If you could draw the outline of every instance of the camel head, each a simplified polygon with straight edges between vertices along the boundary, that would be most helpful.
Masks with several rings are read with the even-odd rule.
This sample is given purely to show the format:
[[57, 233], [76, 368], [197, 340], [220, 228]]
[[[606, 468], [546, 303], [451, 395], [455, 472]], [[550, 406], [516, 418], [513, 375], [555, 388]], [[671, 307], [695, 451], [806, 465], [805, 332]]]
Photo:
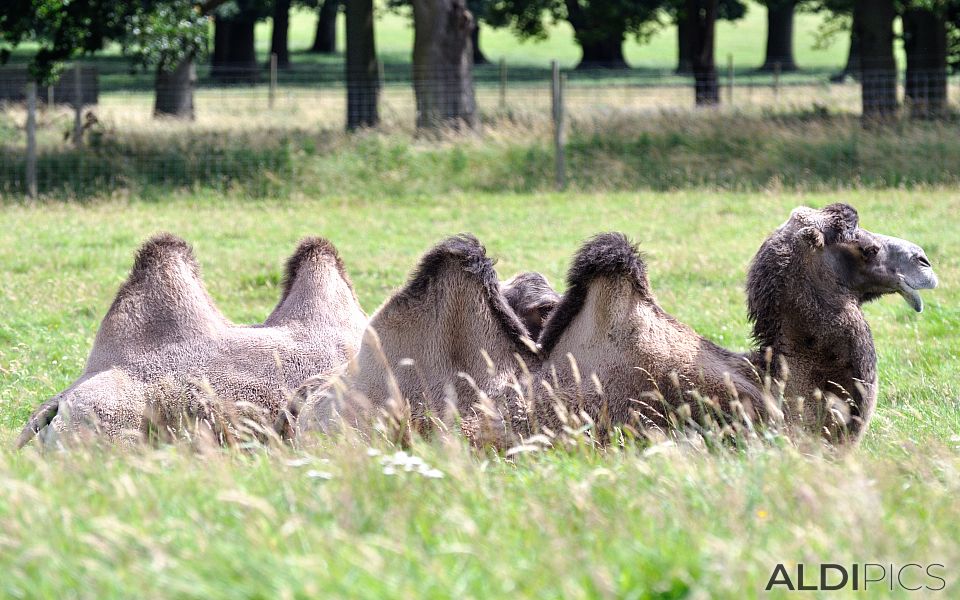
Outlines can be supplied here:
[[508, 304], [520, 318], [526, 327], [532, 340], [537, 340], [547, 318], [558, 303], [560, 298], [543, 275], [536, 272], [522, 272], [501, 283], [501, 290]]
[[809, 275], [822, 274], [825, 281], [835, 282], [848, 291], [862, 304], [890, 293], [899, 293], [916, 312], [922, 311], [923, 305], [919, 290], [936, 288], [938, 280], [926, 255], [921, 247], [907, 240], [874, 233], [859, 226], [858, 214], [853, 207], [843, 204], [834, 204], [819, 210], [802, 207], [794, 210], [789, 220], [774, 233], [765, 245], [771, 242], [787, 245], [803, 256], [805, 269]]

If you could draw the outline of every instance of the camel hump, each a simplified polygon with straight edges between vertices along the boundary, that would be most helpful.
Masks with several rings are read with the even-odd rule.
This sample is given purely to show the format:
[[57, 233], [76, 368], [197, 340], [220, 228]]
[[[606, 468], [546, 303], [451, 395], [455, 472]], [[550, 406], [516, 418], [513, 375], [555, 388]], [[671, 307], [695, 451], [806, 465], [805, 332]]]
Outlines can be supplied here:
[[343, 262], [336, 248], [332, 242], [322, 237], [308, 237], [301, 240], [292, 256], [288, 259], [285, 267], [283, 283], [283, 291], [281, 301], [289, 296], [299, 276], [309, 267], [327, 264], [334, 266], [340, 277], [352, 287]]
[[161, 233], [151, 237], [138, 250], [128, 278], [122, 285], [100, 326], [87, 368], [99, 369], [124, 364], [138, 353], [187, 339], [195, 340], [210, 334], [227, 322], [214, 304], [201, 280], [199, 265], [189, 244], [182, 239], [169, 233]]
[[517, 346], [522, 355], [529, 351], [524, 339], [529, 339], [529, 333], [517, 315], [510, 307], [501, 291], [500, 282], [494, 266], [496, 261], [487, 256], [485, 247], [472, 234], [464, 233], [444, 239], [424, 254], [405, 287], [396, 294], [390, 303], [396, 308], [409, 308], [436, 301], [438, 294], [461, 296], [469, 291], [448, 281], [451, 275], [472, 282], [477, 286], [493, 316], [506, 334]]
[[131, 278], [162, 266], [172, 260], [183, 260], [194, 268], [199, 268], [191, 247], [184, 239], [165, 231], [152, 236], [142, 244], [136, 255], [131, 274]]
[[334, 324], [341, 329], [344, 323], [355, 324], [358, 338], [367, 319], [360, 306], [343, 262], [335, 247], [329, 240], [318, 237], [308, 237], [301, 241], [295, 251], [286, 262], [280, 301], [265, 322], [266, 327], [294, 324], [311, 328]]
[[632, 243], [624, 234], [617, 232], [608, 232], [596, 235], [585, 242], [580, 248], [574, 257], [567, 276], [567, 290], [556, 307], [547, 319], [540, 337], [540, 344], [543, 352], [547, 353], [555, 346], [563, 333], [579, 313], [585, 302], [591, 285], [597, 278], [604, 278], [629, 281], [634, 290], [642, 296], [653, 300], [646, 271], [646, 266], [636, 244]]

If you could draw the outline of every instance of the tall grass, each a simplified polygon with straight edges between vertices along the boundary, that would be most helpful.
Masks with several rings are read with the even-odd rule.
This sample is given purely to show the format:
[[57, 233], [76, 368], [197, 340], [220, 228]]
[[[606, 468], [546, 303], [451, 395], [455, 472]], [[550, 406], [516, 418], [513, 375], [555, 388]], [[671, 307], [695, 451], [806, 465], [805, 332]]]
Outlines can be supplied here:
[[[252, 197], [285, 194], [295, 189], [315, 197], [344, 193], [375, 197], [470, 192], [530, 192], [551, 190], [555, 184], [551, 126], [544, 118], [520, 112], [491, 115], [477, 134], [445, 133], [427, 137], [402, 127], [348, 135], [336, 129], [313, 129], [292, 125], [247, 126], [239, 130], [195, 129], [164, 122], [145, 126], [133, 133], [107, 128], [99, 132], [81, 152], [67, 146], [54, 146], [41, 153], [38, 163], [40, 194], [49, 198], [94, 197], [122, 190], [154, 195], [178, 189], [234, 190]], [[627, 114], [572, 121], [565, 150], [569, 188], [580, 191], [669, 190], [693, 187], [748, 191], [771, 189], [812, 190], [956, 185], [960, 180], [960, 125], [954, 121], [896, 123], [887, 127], [864, 129], [856, 118], [811, 112], [776, 116], [724, 114], [658, 113], [643, 117]], [[4, 169], [0, 170], [0, 193], [12, 200], [23, 196], [23, 157], [18, 147], [1, 149]]]

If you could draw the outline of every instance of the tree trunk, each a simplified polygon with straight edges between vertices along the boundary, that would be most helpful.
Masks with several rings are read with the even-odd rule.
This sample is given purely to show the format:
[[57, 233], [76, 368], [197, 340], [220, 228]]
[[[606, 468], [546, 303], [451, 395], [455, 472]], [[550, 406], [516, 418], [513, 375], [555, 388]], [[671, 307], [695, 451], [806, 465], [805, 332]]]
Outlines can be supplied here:
[[943, 113], [947, 102], [947, 33], [944, 20], [930, 9], [907, 9], [902, 15], [904, 47], [906, 52], [906, 84], [905, 95], [909, 103], [912, 115], [916, 117], [934, 117]]
[[779, 62], [779, 69], [783, 72], [797, 70], [793, 50], [793, 29], [796, 0], [767, 0], [767, 37], [765, 61], [761, 68], [762, 71], [775, 71]]
[[692, 73], [692, 64], [690, 46], [690, 37], [688, 33], [688, 23], [686, 18], [682, 14], [678, 16], [676, 23], [677, 30], [678, 60], [675, 74], [688, 75]]
[[422, 128], [476, 126], [477, 116], [472, 71], [473, 52], [471, 38], [474, 19], [463, 0], [413, 0], [415, 34], [413, 54], [413, 77], [417, 108], [417, 127]]
[[893, 26], [895, 9], [893, 0], [856, 0], [854, 10], [854, 21], [859, 42], [861, 62], [862, 115], [865, 120], [883, 119], [894, 115], [897, 109], [896, 65], [893, 46], [894, 39]]
[[711, 106], [718, 105], [720, 101], [718, 79], [714, 55], [716, 18], [717, 14], [717, 0], [686, 0], [686, 11], [690, 44], [692, 67], [694, 76], [696, 104], [700, 106]]
[[172, 70], [160, 65], [157, 69], [155, 81], [155, 94], [154, 117], [172, 117], [190, 120], [194, 120], [195, 116], [193, 98], [193, 93], [196, 80], [196, 72], [192, 55], [176, 65], [172, 65]]
[[259, 71], [256, 58], [254, 34], [255, 28], [255, 18], [236, 18], [228, 20], [216, 18], [215, 23], [214, 49], [211, 75], [222, 82], [229, 83], [239, 82], [248, 83], [254, 82], [258, 79]]
[[582, 58], [576, 68], [581, 69], [599, 68], [620, 69], [625, 69], [629, 68], [622, 51], [624, 34], [611, 33], [607, 38], [599, 35], [592, 35], [592, 31], [583, 37], [576, 35], [582, 50]]
[[288, 39], [289, 21], [289, 16], [291, 0], [275, 0], [274, 5], [272, 30], [271, 41], [271, 53], [277, 55], [277, 64], [279, 68], [288, 68], [290, 64]]
[[345, 63], [347, 88], [347, 129], [352, 130], [362, 127], [376, 127], [379, 123], [378, 104], [380, 84], [378, 64], [375, 45], [373, 0], [346, 0], [346, 59]]
[[489, 64], [490, 61], [486, 58], [479, 46], [479, 37], [480, 29], [479, 22], [475, 21], [471, 34], [471, 41], [473, 49], [473, 61], [474, 65], [483, 64]]
[[316, 32], [313, 44], [310, 50], [312, 53], [331, 54], [336, 53], [336, 20], [341, 0], [325, 0], [322, 5], [319, 11]]
[[575, 38], [582, 51], [582, 58], [576, 69], [603, 68], [623, 69], [628, 68], [622, 49], [625, 33], [625, 27], [619, 22], [619, 31], [615, 30], [616, 26], [610, 27], [602, 27], [610, 23], [599, 24], [595, 15], [589, 13], [587, 8], [581, 5], [578, 0], [565, 0], [567, 11], [567, 19], [574, 31]]

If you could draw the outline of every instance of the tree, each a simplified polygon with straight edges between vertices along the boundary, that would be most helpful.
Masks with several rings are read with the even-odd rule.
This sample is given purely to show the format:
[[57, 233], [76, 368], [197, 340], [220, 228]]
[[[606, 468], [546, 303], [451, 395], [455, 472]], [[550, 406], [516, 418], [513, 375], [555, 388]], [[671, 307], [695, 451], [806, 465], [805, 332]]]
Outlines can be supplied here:
[[690, 38], [691, 60], [695, 83], [695, 97], [697, 106], [708, 106], [720, 104], [719, 87], [715, 59], [715, 29], [718, 5], [717, 0], [686, 0], [687, 31]]
[[480, 33], [480, 22], [486, 20], [488, 9], [490, 5], [490, 0], [467, 0], [467, 7], [473, 16], [474, 20], [474, 24], [471, 33], [471, 40], [473, 51], [473, 61], [474, 65], [483, 64], [487, 64], [490, 62], [480, 49], [479, 41]]
[[342, 0], [320, 0], [320, 5], [316, 30], [313, 43], [310, 49], [311, 53], [332, 54], [336, 52], [336, 25], [337, 15], [342, 4]]
[[928, 2], [916, 2], [906, 7], [902, 15], [904, 48], [906, 55], [906, 77], [905, 96], [908, 102], [913, 116], [928, 117], [941, 114], [947, 106], [947, 74], [948, 46], [947, 17], [944, 6], [937, 7]]
[[167, 2], [160, 0], [141, 0], [127, 17], [123, 35], [119, 36], [124, 54], [133, 57], [135, 61], [147, 69], [152, 66], [156, 69], [154, 115], [190, 119], [195, 119], [193, 96], [196, 80], [195, 59], [204, 52], [207, 41], [207, 18], [199, 7], [191, 2]]
[[[685, 9], [686, 0], [667, 0], [664, 4], [664, 9], [676, 26], [677, 34], [677, 54], [678, 58], [675, 73], [680, 74], [692, 74], [692, 64], [689, 33]], [[718, 0], [718, 19], [732, 21], [741, 19], [746, 13], [746, 5], [740, 0]]]
[[582, 50], [582, 57], [577, 68], [624, 68], [628, 66], [623, 54], [623, 44], [628, 34], [642, 40], [646, 39], [660, 27], [659, 18], [663, 0], [492, 0], [489, 12], [491, 24], [508, 25], [521, 37], [543, 39], [547, 33], [547, 19], [565, 20], [573, 27], [575, 39]]
[[797, 0], [766, 0], [764, 3], [767, 9], [767, 31], [765, 59], [760, 71], [772, 71], [778, 69], [782, 71], [793, 71], [797, 70], [793, 49], [793, 29], [795, 12], [798, 2]]
[[862, 103], [862, 115], [865, 120], [874, 120], [887, 118], [895, 113], [898, 107], [896, 80], [896, 64], [893, 45], [894, 39], [893, 22], [896, 15], [894, 0], [856, 0], [854, 4], [854, 23], [859, 44], [862, 67], [861, 87]]
[[223, 0], [194, 1], [190, 0], [145, 0], [121, 2], [105, 0], [12, 0], [0, 4], [0, 58], [6, 60], [11, 50], [27, 40], [37, 43], [39, 47], [30, 62], [29, 68], [33, 77], [39, 82], [50, 82], [55, 76], [63, 63], [83, 54], [100, 51], [108, 41], [120, 42], [125, 53], [142, 66], [155, 69], [155, 115], [193, 118], [193, 61], [202, 54], [206, 45], [206, 21], [204, 17]]
[[477, 120], [472, 71], [473, 63], [472, 34], [474, 20], [464, 0], [413, 0], [414, 29], [413, 68], [413, 78], [417, 109], [417, 127], [422, 128], [475, 126]]
[[290, 64], [289, 45], [288, 41], [289, 23], [289, 15], [291, 7], [291, 0], [273, 0], [273, 13], [271, 35], [271, 53], [277, 56], [277, 64], [278, 68], [288, 68]]
[[221, 5], [214, 13], [214, 43], [211, 76], [224, 82], [255, 82], [259, 76], [259, 68], [256, 57], [255, 34], [256, 22], [270, 15], [272, 11], [271, 0], [230, 0]]
[[347, 88], [347, 129], [352, 130], [364, 127], [373, 127], [379, 124], [378, 102], [379, 98], [379, 71], [375, 45], [373, 0], [346, 0], [346, 59], [345, 64]]

